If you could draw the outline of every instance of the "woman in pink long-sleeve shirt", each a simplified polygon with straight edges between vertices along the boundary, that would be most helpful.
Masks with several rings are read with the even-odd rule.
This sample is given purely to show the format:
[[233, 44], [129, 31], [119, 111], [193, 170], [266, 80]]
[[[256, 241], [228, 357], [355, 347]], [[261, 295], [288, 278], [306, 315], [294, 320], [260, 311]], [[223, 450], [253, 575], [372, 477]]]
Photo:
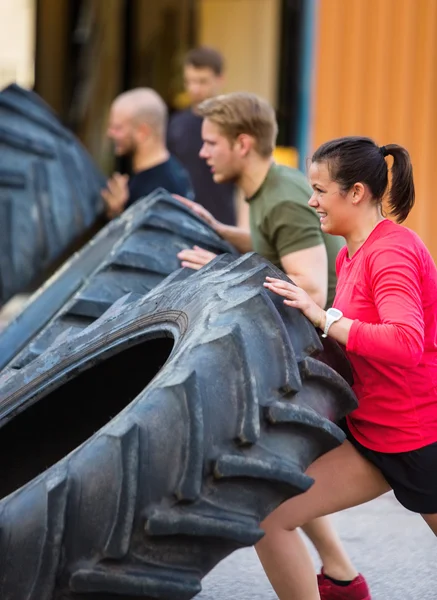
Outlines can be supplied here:
[[[321, 227], [324, 232], [345, 237], [347, 243], [337, 258], [338, 281], [334, 309], [326, 312], [320, 309], [303, 290], [287, 282], [268, 278], [264, 286], [285, 298], [285, 303], [302, 311], [313, 324], [345, 347], [354, 372], [354, 388], [359, 404], [342, 425], [347, 438], [341, 446], [327, 453], [311, 465], [307, 472], [316, 481], [307, 492], [283, 504], [264, 521], [265, 537], [257, 544], [257, 551], [272, 585], [281, 600], [315, 600], [320, 598], [312, 562], [296, 529], [309, 520], [369, 501], [392, 489], [398, 500], [409, 510], [420, 514], [437, 536], [437, 269], [426, 247], [416, 234], [402, 225], [414, 203], [414, 186], [411, 162], [407, 150], [395, 144], [379, 147], [369, 138], [347, 137], [325, 143], [313, 154], [309, 177], [314, 192], [309, 202], [320, 216]], [[397, 223], [384, 217], [382, 203], [388, 184], [387, 154], [393, 157], [389, 205]]]

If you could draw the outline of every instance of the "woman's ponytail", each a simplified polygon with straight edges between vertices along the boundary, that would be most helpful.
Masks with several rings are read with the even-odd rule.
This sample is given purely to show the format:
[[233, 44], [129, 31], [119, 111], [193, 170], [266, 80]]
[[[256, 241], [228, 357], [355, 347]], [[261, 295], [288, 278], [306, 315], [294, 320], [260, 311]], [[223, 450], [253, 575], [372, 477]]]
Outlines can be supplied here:
[[402, 223], [407, 217], [413, 207], [415, 200], [415, 192], [413, 176], [413, 169], [409, 153], [405, 148], [396, 144], [389, 144], [383, 147], [383, 155], [392, 155], [393, 159], [391, 170], [392, 176], [389, 195], [390, 215], [394, 216], [397, 222]]

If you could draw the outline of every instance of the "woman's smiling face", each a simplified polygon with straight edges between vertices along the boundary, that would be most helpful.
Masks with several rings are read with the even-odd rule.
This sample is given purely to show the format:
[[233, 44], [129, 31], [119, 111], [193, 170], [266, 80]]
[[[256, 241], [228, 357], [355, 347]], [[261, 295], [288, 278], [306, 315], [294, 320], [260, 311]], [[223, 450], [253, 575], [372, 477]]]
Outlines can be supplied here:
[[[353, 227], [354, 221], [357, 216], [355, 208], [358, 200], [353, 200], [357, 194], [357, 190], [355, 186], [347, 192], [342, 191], [338, 183], [331, 179], [327, 163], [323, 162], [317, 163], [313, 162], [309, 169], [309, 179], [313, 192], [308, 204], [315, 209], [320, 218], [321, 228], [323, 232], [332, 234], [345, 236]], [[362, 183], [357, 185], [362, 187]]]

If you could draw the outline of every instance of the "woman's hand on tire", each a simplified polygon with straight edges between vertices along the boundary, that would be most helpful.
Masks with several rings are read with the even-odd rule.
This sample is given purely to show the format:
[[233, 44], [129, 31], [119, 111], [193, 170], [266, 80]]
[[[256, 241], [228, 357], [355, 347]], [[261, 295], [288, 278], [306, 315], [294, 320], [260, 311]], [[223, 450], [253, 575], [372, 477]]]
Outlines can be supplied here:
[[271, 291], [285, 298], [283, 303], [291, 307], [297, 308], [312, 322], [314, 326], [320, 328], [325, 321], [325, 311], [315, 302], [311, 298], [306, 291], [290, 282], [269, 277], [267, 277], [264, 286]]
[[213, 253], [203, 249], [195, 245], [192, 249], [186, 249], [179, 252], [177, 256], [181, 261], [181, 266], [190, 268], [196, 270], [198, 270], [215, 258], [217, 255]]

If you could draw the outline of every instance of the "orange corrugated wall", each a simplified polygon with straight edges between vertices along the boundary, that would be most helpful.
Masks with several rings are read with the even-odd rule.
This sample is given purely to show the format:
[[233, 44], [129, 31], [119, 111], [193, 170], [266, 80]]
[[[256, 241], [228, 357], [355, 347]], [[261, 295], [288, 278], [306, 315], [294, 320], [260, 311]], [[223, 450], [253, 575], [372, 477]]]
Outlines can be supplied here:
[[408, 149], [412, 157], [416, 189], [416, 205], [405, 224], [418, 233], [437, 261], [437, 0], [319, 0], [315, 39], [315, 87], [311, 145], [313, 149], [326, 140], [343, 135], [364, 135], [372, 137], [380, 144], [399, 143]]

